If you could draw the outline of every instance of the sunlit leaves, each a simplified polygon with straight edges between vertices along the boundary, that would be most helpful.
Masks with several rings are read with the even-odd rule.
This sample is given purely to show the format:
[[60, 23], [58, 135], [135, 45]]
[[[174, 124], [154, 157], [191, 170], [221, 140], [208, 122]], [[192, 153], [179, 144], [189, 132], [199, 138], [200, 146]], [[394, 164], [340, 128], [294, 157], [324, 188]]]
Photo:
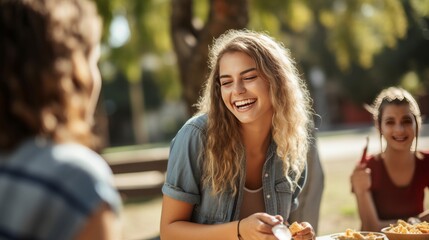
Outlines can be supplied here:
[[322, 9], [320, 12], [319, 17], [319, 21], [326, 27], [331, 29], [335, 26], [336, 22], [335, 14], [332, 12], [326, 9]]
[[208, 0], [197, 0], [199, 1], [194, 1], [193, 4], [194, 22], [198, 22], [197, 25], [200, 26], [206, 21], [208, 17], [209, 7]]
[[250, 0], [251, 17], [249, 25], [258, 29], [263, 29], [270, 32], [272, 34], [279, 33], [283, 24], [285, 26], [296, 32], [300, 32], [313, 23], [313, 14], [306, 1], [300, 0], [272, 0], [268, 1], [262, 0]]
[[[327, 48], [334, 55], [338, 66], [345, 71], [355, 64], [364, 68], [369, 68], [373, 66], [375, 56], [388, 48], [395, 48], [399, 40], [406, 37], [408, 24], [404, 6], [410, 6], [413, 10], [415, 15], [422, 17], [429, 16], [429, 0], [411, 0], [407, 1], [395, 0], [321, 0], [317, 1], [307, 0], [249, 0], [250, 19], [249, 28], [265, 31], [276, 37], [287, 36], [290, 46], [299, 42], [300, 46], [308, 46], [313, 38], [320, 38], [320, 44]], [[140, 62], [143, 55], [149, 53], [161, 56], [172, 51], [169, 28], [170, 8], [170, 0], [131, 0], [127, 1], [113, 0], [96, 0], [99, 9], [104, 17], [105, 24], [109, 24], [113, 16], [118, 13], [126, 14], [132, 35], [126, 45], [114, 51], [113, 56], [119, 64], [113, 64], [126, 69], [131, 69], [135, 67], [126, 67], [127, 62], [137, 62], [137, 66], [141, 66]], [[209, 0], [193, 0], [194, 26], [204, 22], [210, 13]], [[313, 35], [312, 30], [316, 23], [320, 23], [326, 31], [326, 36]], [[294, 42], [293, 38], [301, 40]], [[125, 72], [135, 72], [129, 70]]]
[[319, 18], [322, 24], [329, 30], [328, 35], [328, 47], [335, 53], [338, 65], [342, 70], [347, 70], [352, 62], [355, 62], [364, 68], [368, 68], [372, 66], [374, 56], [382, 51], [384, 47], [388, 47], [392, 48], [396, 46], [397, 41], [405, 36], [407, 25], [406, 15], [399, 0], [379, 1], [374, 0], [349, 1], [341, 1], [337, 0], [332, 2], [330, 8], [323, 9], [320, 14]]
[[424, 94], [425, 87], [424, 86], [422, 82], [419, 78], [418, 74], [414, 71], [410, 71], [408, 72], [402, 76], [400, 83], [401, 86], [409, 91], [413, 94], [417, 96], [423, 94]]
[[251, 9], [251, 16], [249, 26], [254, 29], [268, 32], [272, 35], [274, 36], [278, 35], [281, 29], [280, 26], [281, 25], [277, 16], [271, 13], [263, 11], [259, 11], [256, 9]]
[[[123, 1], [117, 0], [96, 0], [100, 13], [103, 17], [105, 28], [104, 34], [123, 34], [119, 31], [110, 33], [108, 28], [112, 20], [116, 16], [123, 16], [127, 23], [130, 30], [130, 34], [129, 39], [121, 45], [116, 47], [112, 45], [110, 51], [106, 51], [109, 55], [108, 61], [111, 61], [116, 68], [126, 74], [127, 78], [131, 81], [140, 81], [141, 59], [146, 54], [158, 53], [162, 54], [171, 51], [171, 44], [169, 34], [169, 27], [168, 23], [170, 2], [163, 0], [146, 0], [142, 1], [138, 0]], [[128, 27], [122, 24], [122, 27]]]
[[429, 0], [410, 0], [410, 3], [414, 10], [415, 11], [422, 17], [428, 17], [429, 15]]
[[310, 8], [302, 1], [300, 0], [293, 0], [289, 5], [288, 9], [286, 9], [285, 13], [283, 16], [283, 18], [285, 22], [293, 31], [297, 32], [301, 32], [311, 24], [313, 23], [313, 15]]
[[[326, 43], [326, 47], [335, 55], [337, 63], [340, 69], [345, 70], [349, 69], [352, 64], [356, 64], [364, 68], [372, 67], [374, 57], [386, 48], [394, 48], [397, 44], [398, 40], [406, 37], [406, 32], [408, 27], [407, 18], [401, 0], [355, 0], [351, 1], [343, 0], [327, 0], [317, 1], [295, 0], [285, 0], [281, 1], [277, 0], [268, 1], [260, 0], [253, 0], [252, 3], [255, 7], [251, 15], [251, 26], [259, 26], [263, 29], [276, 33], [281, 32], [275, 28], [287, 27], [289, 31], [299, 34], [309, 30], [318, 20], [327, 30], [326, 41], [320, 40]], [[428, 14], [429, 10], [429, 0], [412, 0], [411, 4], [414, 9], [418, 10], [420, 15]]]
[[140, 81], [141, 73], [141, 69], [140, 65], [136, 62], [130, 62], [130, 63], [125, 65], [124, 68], [125, 71], [124, 71], [130, 82], [136, 82]]
[[[384, 23], [384, 27], [388, 29], [391, 29], [391, 35], [398, 38], [402, 38], [405, 37], [406, 32], [407, 28], [407, 21], [405, 12], [402, 5], [400, 1], [385, 1], [385, 5], [386, 7], [384, 11], [382, 11], [382, 12], [384, 19], [379, 19], [379, 21]], [[393, 47], [394, 43], [390, 46]]]

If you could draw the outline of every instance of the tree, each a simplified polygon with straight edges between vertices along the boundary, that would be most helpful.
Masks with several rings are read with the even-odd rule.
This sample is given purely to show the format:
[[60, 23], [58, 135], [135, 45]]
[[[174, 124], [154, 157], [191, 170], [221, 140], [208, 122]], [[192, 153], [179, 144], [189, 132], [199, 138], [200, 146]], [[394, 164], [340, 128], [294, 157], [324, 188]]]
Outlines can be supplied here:
[[[211, 44], [212, 39], [230, 28], [240, 28], [247, 27], [248, 19], [250, 14], [250, 28], [264, 30], [288, 43], [288, 47], [294, 50], [294, 54], [301, 62], [303, 66], [320, 65], [323, 69], [341, 76], [357, 71], [362, 72], [374, 67], [374, 58], [388, 49], [394, 49], [400, 41], [406, 37], [410, 22], [406, 14], [412, 11], [415, 18], [421, 18], [428, 15], [429, 6], [423, 2], [415, 1], [410, 2], [397, 0], [385, 1], [362, 0], [354, 1], [345, 1], [273, 0], [269, 1], [259, 0], [250, 1], [250, 9], [246, 0], [235, 1], [219, 0], [209, 0], [209, 15], [205, 23], [202, 27], [195, 26], [194, 21], [196, 17], [193, 11], [193, 0], [176, 0], [172, 1], [171, 32], [175, 51], [177, 55], [181, 82], [182, 82], [184, 99], [190, 107], [190, 112], [193, 112], [191, 105], [196, 103], [207, 69], [207, 46]], [[325, 61], [328, 57], [333, 61]]]
[[[176, 77], [175, 68], [169, 66], [157, 71], [155, 79], [157, 84], [161, 84], [164, 96], [181, 94], [188, 107], [189, 115], [195, 111], [192, 106], [196, 103], [207, 73], [207, 61], [208, 47], [216, 37], [229, 28], [247, 28], [265, 31], [282, 41], [290, 48], [305, 77], [309, 76], [310, 69], [316, 66], [324, 71], [329, 81], [334, 82], [340, 89], [357, 102], [372, 98], [377, 91], [386, 85], [400, 83], [403, 75], [415, 71], [420, 82], [425, 81], [427, 93], [429, 89], [426, 51], [428, 38], [423, 30], [428, 26], [429, 6], [428, 1], [414, 0], [407, 1], [395, 0], [384, 1], [370, 0], [343, 1], [331, 0], [314, 1], [308, 0], [208, 0], [204, 1], [182, 0], [131, 0], [127, 1], [113, 0], [95, 0], [104, 21], [104, 34], [103, 41], [108, 50], [101, 63], [109, 62], [115, 68], [114, 72], [121, 72], [132, 85], [141, 85], [143, 67], [141, 63], [143, 57], [150, 54], [160, 57], [171, 52], [173, 48], [176, 55], [179, 77]], [[130, 40], [120, 47], [107, 46], [110, 23], [118, 15], [123, 15], [128, 21], [131, 33]], [[145, 109], [144, 95], [130, 100], [132, 106], [135, 125], [134, 134], [138, 135], [141, 130], [138, 126]], [[132, 87], [128, 90], [138, 96], [140, 87]]]
[[207, 71], [208, 46], [212, 43], [213, 39], [229, 29], [240, 28], [246, 27], [248, 22], [248, 17], [247, 0], [209, 0], [209, 13], [206, 22], [201, 26], [195, 25], [193, 10], [193, 0], [172, 0], [171, 27], [171, 35], [178, 62], [180, 79], [182, 83], [183, 96], [188, 106], [188, 110], [190, 114], [196, 111], [193, 106], [197, 101], [200, 94], [201, 88], [206, 77]]
[[[107, 53], [102, 62], [102, 68], [104, 63], [109, 63], [108, 65], [113, 68], [113, 76], [124, 75], [129, 83], [129, 93], [134, 139], [137, 144], [147, 143], [147, 137], [143, 127], [143, 119], [145, 111], [144, 92], [142, 86], [142, 79], [144, 68], [144, 56], [151, 54], [169, 51], [170, 47], [168, 40], [167, 22], [159, 21], [159, 18], [167, 18], [167, 9], [168, 5], [161, 1], [156, 0], [148, 1], [132, 0], [128, 1], [110, 0], [96, 0], [97, 5], [104, 22], [103, 41]], [[113, 20], [118, 16], [124, 18], [127, 25], [122, 26], [123, 28], [127, 27], [131, 30], [128, 40], [118, 47], [108, 43], [111, 36], [110, 27]], [[158, 12], [153, 9], [162, 10]]]

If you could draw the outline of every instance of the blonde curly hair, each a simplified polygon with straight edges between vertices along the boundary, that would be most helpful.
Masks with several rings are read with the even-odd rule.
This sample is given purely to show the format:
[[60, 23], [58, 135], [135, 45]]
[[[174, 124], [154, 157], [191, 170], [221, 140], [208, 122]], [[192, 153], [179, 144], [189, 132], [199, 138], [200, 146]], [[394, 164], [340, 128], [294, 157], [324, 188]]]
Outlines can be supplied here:
[[247, 54], [255, 61], [257, 70], [261, 76], [269, 82], [271, 99], [274, 111], [272, 123], [272, 137], [277, 146], [276, 153], [283, 160], [284, 172], [289, 181], [294, 187], [305, 165], [309, 142], [310, 108], [310, 99], [308, 91], [304, 82], [300, 77], [288, 49], [267, 34], [244, 29], [245, 30], [230, 30], [225, 33], [215, 40], [210, 50], [209, 61], [210, 73], [205, 85], [204, 92], [197, 105], [199, 110], [198, 114], [207, 113], [208, 119], [207, 137], [205, 155], [203, 183], [212, 188], [213, 194], [224, 193], [228, 190], [232, 190], [233, 195], [237, 193], [236, 183], [241, 174], [240, 161], [246, 157], [239, 132], [239, 122], [224, 104], [222, 100], [219, 79], [219, 61], [226, 52], [242, 52]]
[[87, 114], [88, 103], [93, 87], [93, 81], [90, 73], [88, 60], [90, 53], [99, 42], [101, 35], [101, 22], [93, 2], [86, 0], [0, 0], [0, 129], [0, 150], [12, 150], [26, 138], [41, 135], [58, 142], [73, 140], [93, 148], [93, 137]]

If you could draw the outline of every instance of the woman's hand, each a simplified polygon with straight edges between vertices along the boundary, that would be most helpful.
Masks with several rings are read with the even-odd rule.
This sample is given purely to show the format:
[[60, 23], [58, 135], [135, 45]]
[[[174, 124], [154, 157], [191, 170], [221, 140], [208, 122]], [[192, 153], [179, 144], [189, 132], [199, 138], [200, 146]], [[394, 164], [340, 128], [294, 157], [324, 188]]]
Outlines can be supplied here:
[[272, 231], [272, 227], [278, 224], [283, 222], [283, 218], [279, 215], [273, 216], [266, 213], [255, 213], [246, 218], [242, 219], [239, 226], [239, 232], [241, 236], [241, 239], [246, 240], [277, 240], [277, 238], [273, 235]]
[[312, 240], [316, 238], [315, 233], [310, 223], [306, 222], [303, 222], [299, 224], [303, 227], [304, 227], [302, 230], [294, 234], [293, 237], [294, 240]]
[[358, 195], [365, 192], [369, 191], [369, 190], [371, 186], [371, 172], [369, 168], [366, 168], [366, 164], [361, 164], [357, 165], [353, 172], [351, 176], [351, 180], [352, 190], [354, 193]]
[[423, 212], [418, 215], [418, 218], [421, 220], [419, 221], [424, 221], [429, 222], [429, 210], [427, 210]]

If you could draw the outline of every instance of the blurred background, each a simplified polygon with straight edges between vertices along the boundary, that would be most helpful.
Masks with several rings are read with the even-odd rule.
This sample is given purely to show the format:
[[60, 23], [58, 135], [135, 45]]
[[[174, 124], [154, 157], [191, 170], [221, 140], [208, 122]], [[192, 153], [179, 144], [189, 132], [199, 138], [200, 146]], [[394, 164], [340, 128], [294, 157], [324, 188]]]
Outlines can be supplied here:
[[429, 106], [429, 0], [321, 0], [317, 1], [303, 0], [194, 0], [96, 0], [104, 21], [103, 51], [100, 66], [104, 82], [99, 114], [105, 124], [102, 130], [106, 138], [106, 146], [118, 146], [170, 141], [178, 129], [192, 112], [206, 74], [206, 63], [208, 46], [214, 38], [230, 28], [246, 28], [268, 32], [290, 49], [314, 99], [314, 109], [321, 117], [318, 123], [319, 130], [329, 130], [371, 124], [370, 115], [361, 107], [365, 103], [370, 103], [378, 92], [384, 87], [398, 85], [408, 90], [418, 99], [423, 113], [427, 115]]
[[[99, 64], [104, 82], [97, 112], [97, 132], [104, 140], [104, 154], [112, 166], [117, 162], [149, 162], [156, 164], [151, 160], [162, 160], [158, 167], [163, 169], [169, 143], [183, 123], [193, 114], [207, 71], [207, 59], [208, 47], [215, 37], [232, 28], [246, 28], [266, 32], [282, 42], [291, 52], [314, 100], [313, 107], [318, 116], [314, 120], [321, 136], [341, 136], [345, 132], [357, 142], [351, 142], [360, 152], [363, 147], [365, 135], [373, 133], [371, 115], [363, 109], [363, 104], [369, 104], [380, 90], [389, 86], [400, 86], [411, 92], [418, 101], [423, 115], [429, 114], [429, 0], [272, 0], [95, 0], [104, 23], [104, 33], [102, 41], [102, 56]], [[126, 205], [125, 212], [132, 212], [141, 217], [141, 213], [131, 207], [146, 205], [157, 211], [151, 221], [157, 223], [160, 209], [149, 204], [154, 204], [159, 207], [159, 191], [149, 196], [124, 197]], [[137, 178], [124, 178], [120, 181], [125, 185], [135, 182], [149, 182], [164, 177], [151, 170], [158, 170], [154, 165], [135, 166], [131, 168], [138, 173], [146, 172], [145, 178], [141, 173]], [[138, 226], [140, 220], [126, 220], [137, 226], [136, 232], [148, 231]], [[325, 161], [325, 140], [321, 140], [322, 161]], [[345, 212], [356, 219], [353, 205]], [[114, 169], [115, 174], [124, 173], [128, 171]], [[429, 144], [423, 141], [422, 148], [428, 149]], [[338, 171], [344, 173], [344, 169], [339, 166]], [[126, 239], [137, 238], [129, 234]], [[325, 231], [336, 231], [325, 227]], [[153, 235], [159, 230], [155, 227]]]

